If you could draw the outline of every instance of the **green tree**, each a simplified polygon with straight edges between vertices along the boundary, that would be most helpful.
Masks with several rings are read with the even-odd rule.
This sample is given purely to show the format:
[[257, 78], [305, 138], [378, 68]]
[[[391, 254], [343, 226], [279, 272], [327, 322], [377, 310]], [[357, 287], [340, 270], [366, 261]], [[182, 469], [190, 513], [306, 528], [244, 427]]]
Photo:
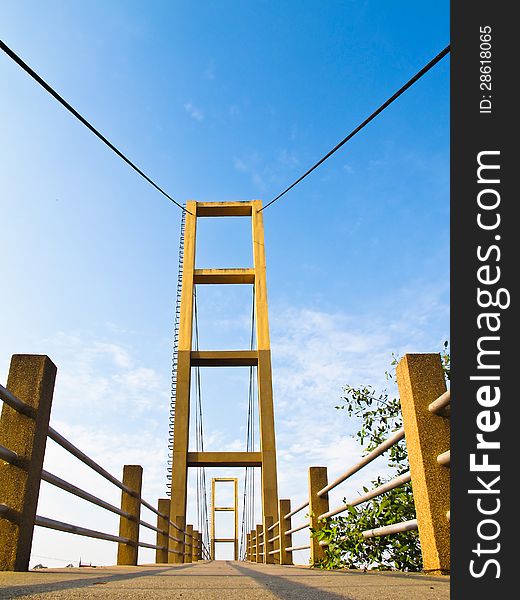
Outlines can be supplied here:
[[[362, 535], [362, 531], [401, 522], [415, 518], [415, 512], [411, 484], [408, 483], [356, 507], [352, 507], [342, 516], [326, 519], [321, 529], [310, 532], [313, 537], [329, 542], [325, 549], [325, 559], [315, 566], [327, 569], [345, 568], [414, 571], [420, 571], [422, 567], [421, 549], [417, 531], [413, 531], [365, 540]], [[353, 435], [359, 442], [363, 453], [367, 454], [403, 426], [399, 398], [390, 396], [386, 390], [378, 394], [371, 385], [357, 387], [345, 386], [343, 403], [335, 408], [346, 412], [349, 418], [357, 418], [360, 422], [360, 429]], [[372, 489], [409, 470], [405, 440], [401, 440], [388, 451], [387, 458], [391, 476], [387, 478], [379, 477], [371, 482]], [[450, 373], [450, 357], [446, 341], [440, 355], [447, 380]], [[391, 370], [385, 374], [388, 381], [394, 380], [398, 357], [392, 355]], [[369, 487], [363, 487], [363, 492], [369, 492]]]

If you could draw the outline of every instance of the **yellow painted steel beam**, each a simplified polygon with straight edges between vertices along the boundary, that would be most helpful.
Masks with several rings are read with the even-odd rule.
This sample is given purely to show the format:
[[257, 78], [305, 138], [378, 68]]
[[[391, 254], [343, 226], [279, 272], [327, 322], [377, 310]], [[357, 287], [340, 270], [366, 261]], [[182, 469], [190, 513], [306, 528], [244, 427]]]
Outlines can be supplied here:
[[258, 351], [242, 350], [236, 351], [191, 351], [191, 366], [213, 367], [236, 366], [256, 366], [258, 363]]
[[236, 201], [238, 202], [197, 202], [197, 217], [212, 217], [235, 216], [252, 216], [253, 204], [252, 202]]
[[216, 467], [220, 466], [235, 467], [244, 467], [249, 466], [258, 467], [262, 466], [262, 456], [260, 452], [188, 452], [187, 459], [187, 463], [188, 467]]
[[232, 269], [195, 269], [194, 274], [194, 284], [255, 284], [255, 270], [250, 268], [234, 268]]

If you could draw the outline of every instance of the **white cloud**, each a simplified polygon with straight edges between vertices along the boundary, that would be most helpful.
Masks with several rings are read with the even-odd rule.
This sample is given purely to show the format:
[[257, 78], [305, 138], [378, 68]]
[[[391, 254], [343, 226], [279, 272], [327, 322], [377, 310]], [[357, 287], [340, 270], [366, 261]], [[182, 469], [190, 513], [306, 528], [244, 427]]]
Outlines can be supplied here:
[[187, 112], [189, 116], [198, 121], [202, 121], [204, 118], [204, 114], [203, 110], [195, 106], [190, 102], [188, 102], [184, 104], [184, 108], [186, 112]]

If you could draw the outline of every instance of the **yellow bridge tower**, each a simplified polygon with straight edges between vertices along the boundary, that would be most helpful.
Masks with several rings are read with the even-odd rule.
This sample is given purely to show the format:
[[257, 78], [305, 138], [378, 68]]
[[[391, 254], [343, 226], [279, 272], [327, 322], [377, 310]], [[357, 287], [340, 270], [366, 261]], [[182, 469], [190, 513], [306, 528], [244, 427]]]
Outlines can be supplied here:
[[[186, 526], [187, 479], [189, 467], [261, 467], [262, 511], [264, 531], [278, 520], [278, 497], [270, 341], [269, 331], [263, 220], [260, 200], [244, 202], [187, 202], [183, 261], [179, 332], [176, 397], [173, 448], [170, 520], [183, 530]], [[191, 369], [198, 366], [210, 367], [257, 366], [260, 431], [260, 452], [189, 452], [189, 426]], [[224, 350], [194, 351], [192, 347], [193, 313], [193, 293], [195, 284], [252, 284], [254, 288], [255, 316], [257, 346], [255, 350], [228, 351]], [[250, 216], [252, 222], [253, 268], [213, 269], [195, 269], [196, 227], [198, 218]], [[169, 562], [183, 562], [183, 544], [170, 538]], [[275, 557], [265, 552], [264, 562], [274, 562]], [[176, 530], [170, 524], [170, 536], [176, 538]]]

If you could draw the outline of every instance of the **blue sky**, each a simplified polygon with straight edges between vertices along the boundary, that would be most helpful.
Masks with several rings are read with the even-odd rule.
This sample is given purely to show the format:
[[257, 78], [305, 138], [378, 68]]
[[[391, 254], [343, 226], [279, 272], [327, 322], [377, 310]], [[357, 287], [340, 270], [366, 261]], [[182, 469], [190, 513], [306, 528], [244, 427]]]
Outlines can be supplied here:
[[[449, 39], [449, 2], [328, 1], [112, 2], [3, 1], [0, 6], [1, 38], [178, 201], [270, 200], [314, 163], [446, 45]], [[7, 58], [1, 55], [0, 123], [3, 142], [0, 147], [0, 266], [5, 287], [2, 295], [0, 365], [4, 384], [12, 353], [47, 353], [60, 367], [52, 418], [55, 426], [117, 473], [125, 461], [145, 466], [145, 492], [151, 501], [164, 492], [169, 385], [180, 211], [143, 181]], [[333, 410], [344, 384], [370, 383], [381, 387], [392, 353], [438, 351], [449, 332], [449, 57], [435, 68], [323, 166], [264, 213], [281, 495], [301, 502], [306, 490], [306, 465], [327, 464], [332, 478], [360, 453], [348, 435], [356, 428]], [[212, 449], [243, 448], [248, 373], [226, 369], [220, 374], [203, 372], [207, 445]], [[244, 348], [249, 334], [250, 288], [199, 290], [201, 348]], [[206, 221], [199, 223], [197, 267], [250, 266], [250, 228], [246, 219]], [[113, 545], [40, 530], [35, 537], [34, 555], [112, 563], [115, 557]], [[116, 531], [117, 521], [43, 485], [38, 514]], [[119, 501], [117, 493], [73, 464], [50, 444], [46, 467]], [[311, 417], [316, 409], [324, 416], [316, 426]]]

